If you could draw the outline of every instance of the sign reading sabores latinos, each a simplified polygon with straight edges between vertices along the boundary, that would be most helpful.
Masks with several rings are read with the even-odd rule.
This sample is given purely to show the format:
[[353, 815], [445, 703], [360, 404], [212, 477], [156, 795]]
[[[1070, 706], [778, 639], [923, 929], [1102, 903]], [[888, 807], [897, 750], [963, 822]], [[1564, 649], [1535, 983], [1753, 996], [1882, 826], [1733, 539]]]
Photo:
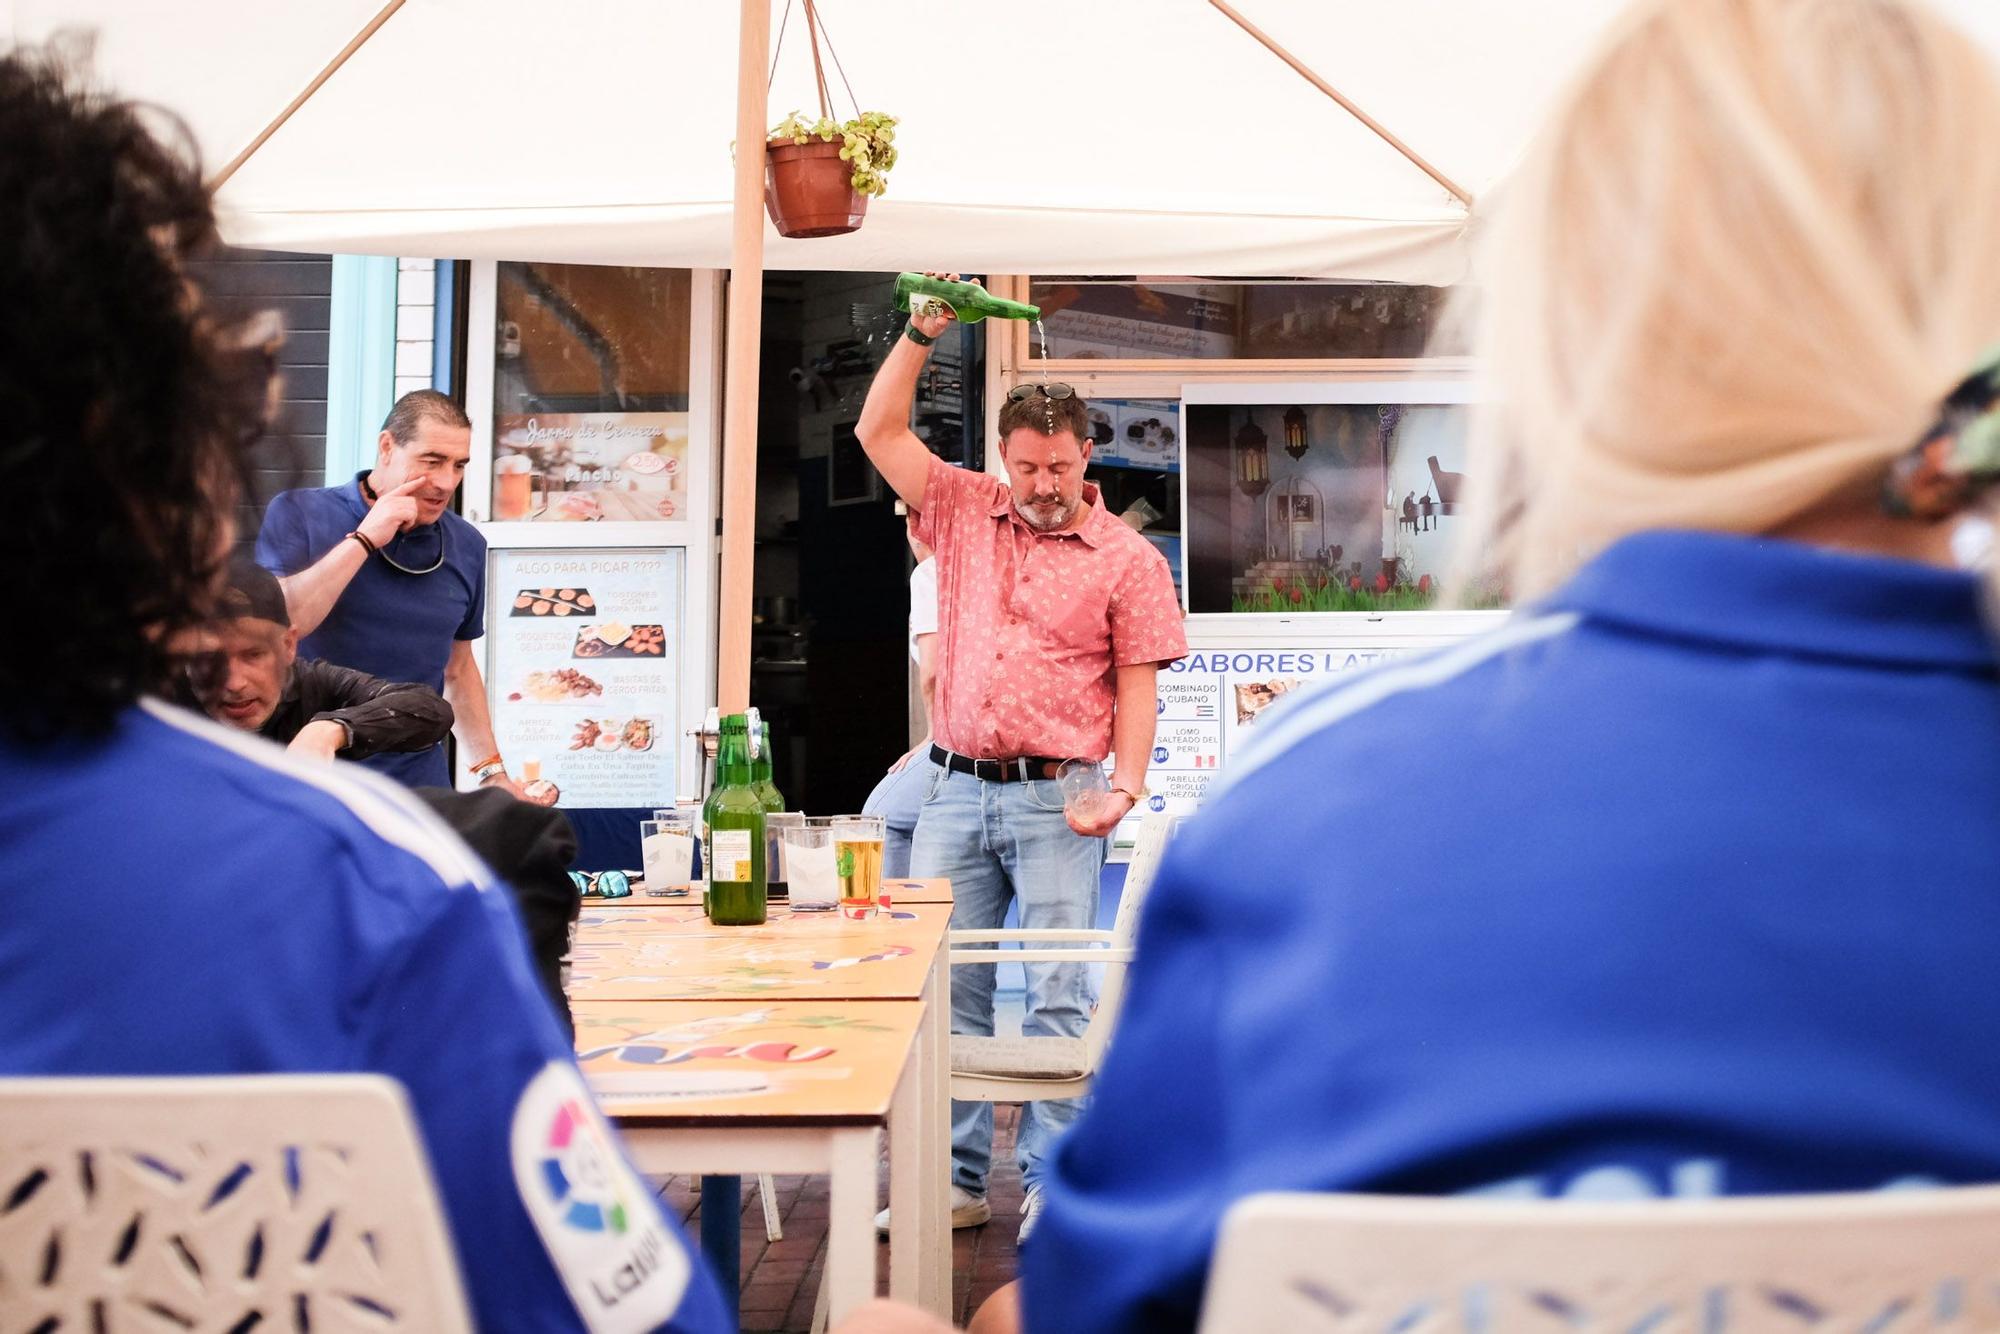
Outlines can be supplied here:
[[663, 807], [674, 799], [679, 725], [683, 551], [675, 548], [550, 551], [496, 551], [489, 583], [491, 653], [488, 679], [496, 737], [512, 774], [536, 799], [568, 807]]
[[1193, 647], [1189, 655], [1162, 671], [1158, 678], [1156, 736], [1147, 781], [1151, 794], [1121, 826], [1117, 838], [1124, 843], [1136, 837], [1138, 819], [1148, 811], [1187, 816], [1197, 810], [1232, 759], [1250, 741], [1263, 711], [1290, 693], [1321, 681], [1360, 670], [1410, 650], [1404, 645], [1258, 647]]

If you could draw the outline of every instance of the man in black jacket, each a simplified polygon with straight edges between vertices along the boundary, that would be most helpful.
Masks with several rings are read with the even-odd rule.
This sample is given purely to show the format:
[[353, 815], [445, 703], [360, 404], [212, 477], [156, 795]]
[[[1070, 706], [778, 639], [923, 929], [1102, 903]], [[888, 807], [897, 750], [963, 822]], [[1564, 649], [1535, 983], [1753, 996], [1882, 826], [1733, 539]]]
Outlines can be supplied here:
[[[291, 751], [324, 759], [357, 759], [383, 751], [419, 751], [437, 744], [449, 733], [454, 711], [440, 695], [423, 684], [387, 682], [359, 671], [296, 656], [298, 636], [276, 576], [241, 556], [231, 563], [224, 618], [209, 631], [188, 671], [188, 694], [213, 719], [286, 745]], [[562, 813], [518, 800], [504, 790], [461, 793], [441, 788], [418, 788], [415, 793], [513, 889], [513, 895], [544, 990], [566, 1026], [570, 1019], [559, 969], [580, 901], [567, 872], [576, 850], [575, 835]]]
[[421, 684], [387, 682], [361, 672], [297, 656], [298, 632], [292, 624], [278, 579], [246, 556], [232, 561], [226, 607], [229, 617], [216, 625], [190, 673], [190, 689], [203, 711], [219, 722], [272, 739], [296, 752], [321, 758], [358, 759], [381, 752], [428, 750], [450, 733], [454, 711], [438, 693]]

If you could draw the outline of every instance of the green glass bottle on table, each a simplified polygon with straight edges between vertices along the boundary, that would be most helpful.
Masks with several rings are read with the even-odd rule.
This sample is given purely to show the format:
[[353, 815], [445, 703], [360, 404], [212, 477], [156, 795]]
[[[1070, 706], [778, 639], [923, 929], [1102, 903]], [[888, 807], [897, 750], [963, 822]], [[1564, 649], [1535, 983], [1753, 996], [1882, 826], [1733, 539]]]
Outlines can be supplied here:
[[707, 907], [709, 920], [718, 925], [759, 925], [767, 918], [766, 835], [763, 803], [752, 775], [748, 721], [742, 713], [721, 718], [717, 781], [703, 808], [708, 878]]
[[993, 296], [977, 283], [955, 282], [908, 272], [897, 275], [895, 286], [895, 309], [915, 315], [925, 313], [928, 302], [943, 302], [961, 323], [975, 323], [990, 317], [1038, 321], [1042, 315], [1038, 307]]
[[[752, 779], [766, 814], [783, 813], [787, 810], [783, 795], [775, 784], [771, 734], [768, 722], [760, 722], [760, 744], [752, 763]], [[769, 895], [786, 895], [788, 890], [783, 873], [783, 860], [776, 829], [767, 825], [767, 850], [766, 861]]]

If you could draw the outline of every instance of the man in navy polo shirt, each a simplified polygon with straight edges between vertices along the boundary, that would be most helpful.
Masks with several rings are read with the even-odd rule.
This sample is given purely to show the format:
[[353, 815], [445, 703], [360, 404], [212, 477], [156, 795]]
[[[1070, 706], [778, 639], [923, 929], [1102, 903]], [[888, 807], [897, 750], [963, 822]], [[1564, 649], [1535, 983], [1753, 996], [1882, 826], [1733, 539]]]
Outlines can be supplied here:
[[[257, 542], [257, 560], [281, 578], [294, 623], [301, 633], [300, 653], [388, 680], [421, 682], [442, 694], [455, 712], [455, 733], [468, 767], [482, 782], [522, 793], [507, 774], [492, 730], [484, 680], [471, 643], [483, 634], [486, 543], [475, 527], [448, 509], [472, 450], [470, 420], [450, 397], [421, 389], [399, 398], [382, 426], [375, 468], [334, 487], [284, 492], [272, 500]], [[412, 786], [453, 786], [441, 744], [420, 752], [376, 755], [363, 762]]]

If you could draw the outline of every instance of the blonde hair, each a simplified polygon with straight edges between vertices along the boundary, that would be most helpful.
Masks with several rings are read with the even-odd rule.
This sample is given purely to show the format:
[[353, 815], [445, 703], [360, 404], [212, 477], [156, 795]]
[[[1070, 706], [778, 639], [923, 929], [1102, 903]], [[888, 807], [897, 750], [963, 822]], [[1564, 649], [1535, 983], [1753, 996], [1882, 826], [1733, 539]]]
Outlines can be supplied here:
[[1484, 309], [1474, 350], [1485, 381], [1473, 434], [1474, 537], [1518, 600], [1545, 591], [1608, 543], [1631, 532], [1668, 526], [1759, 533], [1867, 487], [1933, 422], [1941, 400], [2000, 336], [2000, 87], [1982, 51], [1914, 0], [1653, 0], [1635, 8], [1550, 119], [1481, 228], [1475, 290]]

